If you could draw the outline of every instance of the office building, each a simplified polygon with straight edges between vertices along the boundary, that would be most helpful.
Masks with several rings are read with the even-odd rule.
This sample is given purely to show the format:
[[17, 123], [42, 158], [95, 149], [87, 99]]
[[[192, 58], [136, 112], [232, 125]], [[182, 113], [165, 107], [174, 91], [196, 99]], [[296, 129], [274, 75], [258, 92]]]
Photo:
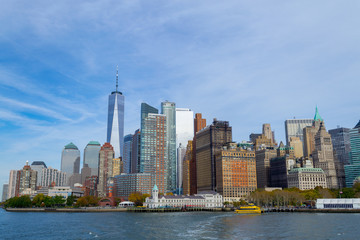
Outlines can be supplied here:
[[194, 141], [190, 140], [187, 145], [183, 163], [182, 173], [183, 171], [182, 178], [182, 184], [183, 194], [186, 195], [190, 195], [190, 164], [193, 154], [193, 142]]
[[99, 157], [99, 171], [98, 186], [97, 188], [99, 197], [107, 197], [108, 195], [108, 181], [113, 175], [112, 170], [113, 172], [113, 164], [114, 154], [114, 149], [110, 143], [104, 143], [99, 152], [100, 156]]
[[245, 150], [239, 147], [238, 148], [236, 143], [228, 143], [215, 155], [216, 165], [216, 184], [217, 192], [223, 196], [224, 201], [239, 201], [243, 199], [247, 198], [250, 193], [256, 190], [257, 186], [256, 171], [256, 167], [255, 152], [251, 150]]
[[37, 171], [31, 169], [31, 168], [28, 163], [28, 161], [26, 161], [26, 165], [22, 168], [24, 169], [18, 171], [18, 178], [16, 184], [16, 196], [20, 196], [24, 190], [31, 189], [31, 191], [35, 191], [36, 190], [37, 176]]
[[124, 96], [122, 92], [118, 91], [118, 70], [116, 76], [116, 90], [109, 95], [108, 108], [108, 113], [107, 136], [107, 142], [111, 144], [114, 150], [114, 154], [116, 158], [122, 157], [124, 144], [124, 108], [125, 100]]
[[41, 177], [40, 186], [44, 187], [55, 186], [66, 186], [67, 184], [66, 179], [67, 181], [66, 174], [66, 173], [50, 167], [48, 168], [43, 168], [42, 171]]
[[214, 119], [213, 123], [201, 130], [196, 133], [196, 159], [197, 181], [197, 191], [216, 191], [216, 168], [215, 155], [221, 151], [224, 144], [232, 142], [232, 129], [228, 121], [219, 121], [216, 119]]
[[294, 152], [294, 157], [296, 158], [300, 158], [304, 156], [303, 151], [303, 144], [299, 137], [290, 137], [289, 147], [293, 148]]
[[176, 190], [176, 185], [177, 187], [176, 180], [176, 172], [177, 174], [176, 168], [177, 164], [176, 151], [176, 108], [175, 103], [166, 101], [161, 103], [161, 113], [166, 116], [166, 142], [168, 154], [167, 175], [167, 179], [168, 181], [167, 186], [167, 190], [171, 192], [177, 191]]
[[194, 113], [190, 109], [184, 108], [176, 108], [176, 144], [177, 148], [180, 144], [185, 148], [188, 142], [188, 141], [193, 139], [194, 135]]
[[180, 143], [179, 147], [177, 149], [177, 174], [176, 172], [177, 178], [177, 182], [176, 193], [180, 195], [182, 194], [183, 172], [183, 163], [185, 159], [186, 149], [186, 147], [185, 147]]
[[122, 158], [114, 158], [112, 161], [112, 176], [110, 177], [115, 177], [117, 175], [121, 175], [119, 174], [124, 173], [124, 164], [122, 160]]
[[311, 119], [291, 119], [285, 121], [285, 129], [287, 145], [289, 145], [290, 141], [290, 137], [299, 137], [302, 142], [303, 140], [303, 129], [308, 126], [312, 126], [313, 122], [313, 120]]
[[84, 154], [83, 167], [86, 163], [91, 170], [90, 176], [98, 176], [99, 155], [99, 150], [100, 152], [101, 145], [99, 142], [95, 141], [90, 141], [87, 145], [84, 150]]
[[18, 176], [18, 171], [16, 170], [10, 170], [9, 179], [8, 194], [7, 199], [15, 197], [17, 192], [16, 191]]
[[41, 186], [40, 181], [41, 183], [42, 171], [43, 169], [48, 167], [46, 165], [43, 161], [33, 161], [31, 165], [31, 169], [36, 171], [37, 173], [37, 181], [36, 186]]
[[306, 190], [313, 189], [317, 187], [327, 188], [326, 176], [324, 172], [321, 168], [292, 168], [288, 173], [288, 188], [293, 188], [293, 187], [297, 188], [301, 190]]
[[131, 166], [132, 148], [132, 141], [133, 135], [131, 134], [129, 134], [124, 137], [124, 152], [122, 160], [123, 160], [124, 168], [124, 173], [130, 173], [131, 171]]
[[335, 150], [338, 161], [346, 165], [350, 164], [350, 152], [351, 150], [349, 128], [337, 127], [339, 128], [333, 129], [332, 129], [328, 131], [331, 136], [331, 138], [334, 150]]
[[145, 120], [151, 112], [153, 114], [157, 114], [159, 113], [158, 109], [155, 108], [145, 103], [142, 103], [141, 106], [141, 116], [140, 142], [140, 163], [138, 167], [138, 171], [136, 172], [144, 172], [144, 160], [145, 152], [144, 148], [145, 140], [144, 136], [145, 126]]
[[135, 173], [140, 172], [140, 165], [141, 157], [140, 159], [141, 153], [141, 134], [140, 129], [137, 129], [134, 134], [132, 138], [132, 142], [131, 159], [131, 173]]
[[354, 128], [349, 130], [350, 140], [351, 149], [350, 154], [350, 165], [346, 165], [345, 167], [346, 183], [346, 187], [352, 187], [352, 186], [354, 182], [360, 175], [360, 121], [359, 121]]
[[2, 198], [2, 202], [6, 201], [8, 198], [7, 199], [8, 195], [8, 190], [9, 184], [3, 184]]
[[192, 157], [190, 161], [190, 194], [193, 195], [197, 193], [197, 178], [196, 159], [196, 150], [195, 152], [196, 146], [196, 133], [202, 129], [206, 127], [206, 119], [203, 119], [201, 113], [197, 113], [195, 114], [194, 125], [194, 134], [192, 152]]
[[80, 168], [80, 152], [77, 147], [76, 145], [75, 145], [71, 142], [65, 146], [62, 152], [61, 163], [61, 171], [66, 173], [67, 179], [68, 182], [70, 178], [73, 174], [79, 174]]
[[270, 187], [271, 183], [270, 182], [270, 159], [274, 158], [278, 155], [276, 151], [273, 147], [271, 148], [264, 147], [255, 151], [256, 165], [257, 184], [257, 188], [261, 188]]
[[115, 192], [116, 190], [115, 196], [118, 197], [128, 198], [130, 194], [135, 192], [139, 192], [143, 194], [150, 194], [151, 192], [151, 184], [152, 174], [148, 173], [132, 173], [128, 174], [122, 173], [122, 174], [115, 176], [114, 178]]

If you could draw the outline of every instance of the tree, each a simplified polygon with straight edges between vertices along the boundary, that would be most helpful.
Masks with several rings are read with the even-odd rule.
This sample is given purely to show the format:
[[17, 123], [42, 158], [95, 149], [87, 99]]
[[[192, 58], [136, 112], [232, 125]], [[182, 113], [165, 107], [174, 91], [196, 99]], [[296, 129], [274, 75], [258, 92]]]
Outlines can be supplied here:
[[77, 199], [75, 206], [79, 207], [83, 207], [88, 206], [88, 200], [87, 202], [86, 197], [81, 197]]
[[65, 204], [66, 200], [61, 196], [55, 195], [57, 196], [53, 197], [53, 201], [55, 206], [63, 206]]
[[40, 194], [42, 193], [38, 194], [33, 198], [32, 204], [37, 207], [41, 207], [42, 203], [43, 204], [45, 196], [43, 195], [45, 194]]
[[75, 198], [72, 194], [70, 197], [69, 195], [66, 201], [66, 206], [72, 206], [74, 203]]
[[139, 192], [135, 192], [130, 194], [128, 199], [130, 200], [128, 201], [135, 202], [133, 203], [137, 206], [142, 206], [143, 202], [142, 201], [142, 194]]

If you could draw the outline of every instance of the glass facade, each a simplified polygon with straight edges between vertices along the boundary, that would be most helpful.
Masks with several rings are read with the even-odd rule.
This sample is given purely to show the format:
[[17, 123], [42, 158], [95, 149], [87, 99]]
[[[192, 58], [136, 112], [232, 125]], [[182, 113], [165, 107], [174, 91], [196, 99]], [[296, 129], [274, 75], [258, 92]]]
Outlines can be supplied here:
[[40, 186], [41, 182], [42, 172], [43, 168], [47, 168], [46, 164], [42, 161], [34, 161], [31, 165], [31, 169], [35, 170], [36, 172], [37, 170], [37, 186]]
[[360, 120], [359, 122], [354, 128], [349, 131], [350, 137], [350, 143], [351, 147], [350, 156], [350, 164], [352, 165], [348, 165], [344, 166], [345, 169], [346, 187], [352, 187], [353, 183], [356, 178], [360, 176]]
[[79, 173], [80, 167], [80, 152], [77, 147], [77, 146], [72, 143], [66, 145], [63, 150], [62, 152], [61, 163], [61, 171], [66, 173], [67, 179], [69, 179], [73, 174], [78, 173]]
[[176, 173], [177, 173], [176, 169], [177, 165], [176, 150], [176, 108], [175, 103], [166, 101], [161, 103], [161, 110], [162, 114], [166, 116], [166, 123], [167, 121], [166, 129], [167, 139], [168, 163], [168, 191], [175, 192], [176, 190]]
[[121, 92], [116, 91], [109, 94], [108, 116], [107, 135], [107, 141], [113, 146], [116, 158], [122, 156], [124, 143], [124, 103], [125, 99]]
[[88, 166], [91, 170], [91, 175], [89, 176], [98, 176], [99, 155], [99, 153], [101, 146], [99, 142], [95, 141], [90, 141], [87, 145], [84, 150], [84, 157], [83, 166], [85, 166], [85, 164], [88, 164]]
[[130, 173], [131, 171], [131, 164], [132, 146], [132, 139], [133, 135], [131, 134], [129, 134], [124, 137], [124, 149], [123, 158], [124, 169], [124, 173]]
[[292, 119], [290, 120], [286, 120], [285, 123], [285, 129], [287, 145], [289, 145], [290, 141], [290, 137], [299, 137], [302, 142], [303, 142], [303, 128], [307, 127], [308, 126], [312, 126], [313, 120], [314, 119]]
[[336, 155], [339, 161], [345, 165], [348, 165], [350, 162], [350, 139], [349, 130], [351, 129], [345, 128], [337, 128], [335, 129], [329, 130], [334, 150], [336, 151]]

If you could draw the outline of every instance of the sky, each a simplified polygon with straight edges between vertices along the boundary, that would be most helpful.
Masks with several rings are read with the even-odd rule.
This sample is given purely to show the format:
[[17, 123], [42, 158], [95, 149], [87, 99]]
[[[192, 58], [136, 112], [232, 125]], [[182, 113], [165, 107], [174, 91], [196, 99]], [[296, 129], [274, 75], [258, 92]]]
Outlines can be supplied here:
[[83, 150], [89, 141], [96, 140], [103, 144], [106, 139], [107, 105], [108, 95], [115, 90], [116, 65], [119, 65], [119, 89], [125, 95], [125, 134], [132, 133], [140, 126], [140, 103], [145, 102], [160, 109], [160, 102], [167, 100], [175, 102], [177, 107], [186, 108], [202, 113], [210, 125], [213, 118], [229, 121], [232, 128], [234, 141], [248, 140], [249, 134], [261, 132], [263, 123], [270, 123], [278, 142], [285, 139], [284, 120], [295, 118], [313, 118], [316, 104], [328, 130], [339, 126], [354, 127], [360, 118], [359, 82], [360, 70], [360, 1], [243, 1], [234, 0], [224, 1], [203, 0], [195, 1], [139, 1], [135, 0], [111, 1], [58, 1], [50, 3], [46, 1], [12, 1], [0, 0], [0, 179], [0, 184], [7, 183], [10, 169], [22, 169], [26, 161], [43, 161], [49, 166], [60, 169], [62, 148], [71, 141], [80, 148], [82, 161]]

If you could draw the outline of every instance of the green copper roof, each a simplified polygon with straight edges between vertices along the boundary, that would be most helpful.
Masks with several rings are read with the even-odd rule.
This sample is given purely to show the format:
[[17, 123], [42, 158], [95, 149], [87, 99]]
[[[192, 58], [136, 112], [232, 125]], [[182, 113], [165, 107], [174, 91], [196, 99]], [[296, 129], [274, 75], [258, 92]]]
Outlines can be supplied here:
[[153, 188], [153, 192], [154, 190], [158, 191], [158, 188], [156, 184], [155, 184]]
[[294, 168], [288, 172], [319, 172], [323, 173], [324, 171], [320, 168]]
[[320, 115], [319, 116], [317, 105], [316, 108], [316, 113], [315, 111], [314, 121], [323, 121], [323, 120]]
[[91, 141], [87, 144], [90, 145], [96, 145], [101, 146], [101, 144], [97, 141]]
[[72, 143], [67, 144], [65, 147], [65, 149], [74, 149], [78, 150], [77, 146], [75, 145], [71, 142]]
[[360, 119], [359, 121], [355, 127], [353, 128], [360, 128]]

